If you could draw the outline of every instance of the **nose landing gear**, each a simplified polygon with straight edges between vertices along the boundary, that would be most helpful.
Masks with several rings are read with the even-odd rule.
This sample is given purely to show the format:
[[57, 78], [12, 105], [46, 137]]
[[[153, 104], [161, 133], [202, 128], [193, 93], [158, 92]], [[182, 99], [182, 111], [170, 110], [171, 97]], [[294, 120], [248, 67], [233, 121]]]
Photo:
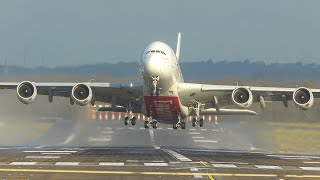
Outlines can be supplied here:
[[158, 88], [158, 85], [160, 78], [159, 76], [151, 76], [152, 80], [153, 87], [152, 88], [150, 92], [152, 93], [149, 93], [153, 96], [154, 95], [158, 95], [156, 96], [160, 95], [161, 88]]
[[145, 120], [144, 124], [145, 129], [149, 129], [147, 128], [151, 127], [154, 129], [157, 129], [157, 121], [153, 119], [154, 120], [146, 121]]

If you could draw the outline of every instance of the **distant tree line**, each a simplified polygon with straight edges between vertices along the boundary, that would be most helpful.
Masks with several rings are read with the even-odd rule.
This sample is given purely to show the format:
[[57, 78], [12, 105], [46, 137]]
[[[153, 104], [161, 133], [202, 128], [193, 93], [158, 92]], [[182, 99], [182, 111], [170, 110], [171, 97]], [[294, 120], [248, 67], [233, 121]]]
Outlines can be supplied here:
[[[207, 60], [209, 61], [193, 62], [181, 62], [181, 67], [185, 80], [214, 80], [225, 79], [254, 80], [272, 79], [274, 81], [295, 80], [299, 81], [304, 80], [310, 80], [319, 81], [320, 73], [320, 64], [305, 64], [300, 62], [294, 63], [275, 63], [267, 64], [262, 61], [253, 62], [248, 60], [242, 61], [217, 61]], [[20, 66], [0, 66], [0, 76], [16, 76], [29, 74], [50, 73], [60, 73], [74, 75], [96, 75], [96, 74], [122, 78], [125, 77], [139, 77], [139, 64], [134, 62], [120, 62], [115, 64], [109, 63], [91, 64], [76, 66], [64, 66], [51, 68], [40, 66], [42, 67], [27, 68]]]

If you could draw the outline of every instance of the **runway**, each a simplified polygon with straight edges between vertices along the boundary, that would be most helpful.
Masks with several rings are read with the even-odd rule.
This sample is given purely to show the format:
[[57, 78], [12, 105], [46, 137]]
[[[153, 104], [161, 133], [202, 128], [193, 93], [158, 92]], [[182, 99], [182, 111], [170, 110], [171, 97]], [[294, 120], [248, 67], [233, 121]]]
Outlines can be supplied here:
[[0, 148], [0, 178], [5, 179], [161, 179], [247, 179], [295, 179], [299, 178], [308, 179], [320, 179], [320, 155], [314, 154], [281, 154], [264, 152], [253, 145], [255, 140], [250, 134], [251, 130], [246, 126], [225, 123], [220, 126], [208, 124], [203, 128], [197, 128], [189, 127], [185, 130], [173, 130], [171, 126], [161, 124], [158, 129], [144, 129], [140, 120], [135, 126], [123, 126], [122, 121], [90, 122], [78, 122], [70, 120], [55, 121], [40, 137], [30, 137], [30, 141], [16, 146], [9, 146]]

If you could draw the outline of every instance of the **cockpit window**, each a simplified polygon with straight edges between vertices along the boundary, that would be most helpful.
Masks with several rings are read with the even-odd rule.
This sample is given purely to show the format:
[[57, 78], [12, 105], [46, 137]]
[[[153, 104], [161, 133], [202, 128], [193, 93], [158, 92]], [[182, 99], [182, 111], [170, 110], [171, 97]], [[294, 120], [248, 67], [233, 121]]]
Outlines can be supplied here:
[[161, 51], [162, 54], [167, 55], [163, 52], [165, 51]]
[[158, 53], [160, 53], [160, 51], [158, 50], [155, 51]]
[[156, 51], [154, 50], [150, 51], [153, 53]]

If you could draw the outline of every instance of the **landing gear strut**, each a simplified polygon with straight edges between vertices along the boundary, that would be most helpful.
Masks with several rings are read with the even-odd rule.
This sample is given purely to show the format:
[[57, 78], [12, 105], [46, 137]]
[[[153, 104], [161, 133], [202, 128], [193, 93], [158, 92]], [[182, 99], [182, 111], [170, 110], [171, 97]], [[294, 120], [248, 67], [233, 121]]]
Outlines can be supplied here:
[[151, 95], [160, 95], [160, 92], [161, 88], [158, 88], [158, 85], [160, 78], [159, 76], [151, 76], [153, 85], [153, 87], [151, 91]]
[[178, 117], [178, 122], [174, 122], [173, 125], [173, 129], [178, 129], [176, 128], [181, 127], [181, 129], [185, 129], [186, 127], [186, 122], [181, 121], [181, 116]]
[[199, 124], [200, 127], [203, 127], [204, 123], [204, 119], [202, 118], [200, 118], [200, 108], [201, 104], [197, 102], [194, 106], [191, 107], [195, 113], [196, 115], [196, 117], [192, 119], [192, 126], [194, 127]]

